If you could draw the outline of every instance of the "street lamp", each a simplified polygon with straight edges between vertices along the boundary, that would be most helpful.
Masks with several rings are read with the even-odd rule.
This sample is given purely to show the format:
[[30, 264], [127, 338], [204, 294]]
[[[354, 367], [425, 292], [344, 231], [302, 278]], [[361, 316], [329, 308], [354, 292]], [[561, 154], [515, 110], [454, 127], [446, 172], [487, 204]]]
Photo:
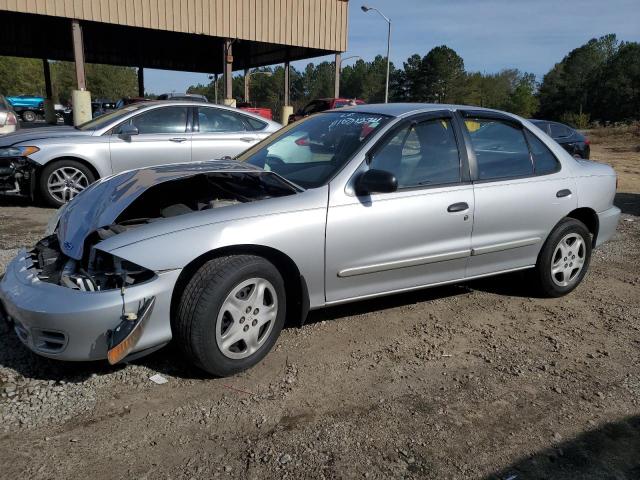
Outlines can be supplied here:
[[356, 58], [361, 59], [362, 59], [362, 57], [358, 55], [355, 55], [347, 57], [341, 59], [338, 66], [339, 71], [342, 67], [342, 65], [345, 61]]
[[272, 72], [266, 71], [254, 71], [252, 72], [247, 72], [247, 73], [244, 80], [245, 86], [244, 84], [245, 90], [245, 102], [249, 103], [250, 102], [249, 97], [249, 82], [251, 75], [258, 74], [263, 74], [267, 76], [272, 76]]
[[388, 103], [389, 79], [389, 74], [390, 62], [389, 58], [390, 52], [390, 43], [391, 27], [391, 23], [390, 19], [380, 12], [377, 8], [373, 7], [369, 7], [365, 5], [361, 5], [361, 10], [366, 13], [372, 10], [378, 13], [388, 24], [387, 52], [387, 67], [386, 74], [385, 97], [385, 103]]

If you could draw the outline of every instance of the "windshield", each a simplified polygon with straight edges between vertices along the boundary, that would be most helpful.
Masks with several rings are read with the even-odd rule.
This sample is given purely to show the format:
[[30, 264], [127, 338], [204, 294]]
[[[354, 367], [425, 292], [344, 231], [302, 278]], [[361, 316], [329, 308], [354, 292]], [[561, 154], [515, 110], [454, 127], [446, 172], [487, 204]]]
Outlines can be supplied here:
[[329, 112], [315, 115], [289, 125], [272, 136], [240, 155], [237, 159], [276, 173], [290, 181], [304, 188], [314, 188], [324, 185], [335, 175], [365, 142], [368, 136], [388, 122], [390, 117], [384, 115], [355, 112]]
[[89, 130], [97, 130], [107, 126], [112, 123], [117, 121], [132, 112], [147, 106], [146, 102], [138, 104], [132, 104], [120, 109], [107, 113], [75, 127], [76, 129], [84, 131]]

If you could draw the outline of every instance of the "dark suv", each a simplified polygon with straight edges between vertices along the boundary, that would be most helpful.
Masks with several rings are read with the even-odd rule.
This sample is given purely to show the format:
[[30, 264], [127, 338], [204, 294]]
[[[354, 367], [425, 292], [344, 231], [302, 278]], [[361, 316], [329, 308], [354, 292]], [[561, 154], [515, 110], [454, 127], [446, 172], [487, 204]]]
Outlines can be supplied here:
[[590, 142], [587, 137], [569, 126], [561, 123], [550, 121], [534, 119], [530, 121], [550, 136], [568, 152], [572, 155], [577, 158], [589, 159], [590, 153]]

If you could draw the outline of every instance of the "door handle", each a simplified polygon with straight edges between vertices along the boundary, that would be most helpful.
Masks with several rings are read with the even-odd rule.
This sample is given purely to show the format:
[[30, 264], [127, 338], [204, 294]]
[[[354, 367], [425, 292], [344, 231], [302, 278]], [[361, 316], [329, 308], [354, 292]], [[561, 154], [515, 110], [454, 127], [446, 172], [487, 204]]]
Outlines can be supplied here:
[[249, 142], [253, 142], [257, 139], [250, 137], [241, 137], [240, 140], [244, 142], [251, 143]]
[[556, 195], [557, 198], [561, 198], [566, 197], [571, 195], [571, 190], [567, 189], [562, 189], [557, 192]]
[[187, 138], [181, 137], [176, 137], [168, 139], [173, 142], [180, 143], [181, 143], [187, 140]]
[[465, 202], [458, 202], [460, 203], [455, 203], [451, 205], [447, 208], [447, 212], [451, 213], [460, 212], [464, 211], [469, 209], [469, 205]]

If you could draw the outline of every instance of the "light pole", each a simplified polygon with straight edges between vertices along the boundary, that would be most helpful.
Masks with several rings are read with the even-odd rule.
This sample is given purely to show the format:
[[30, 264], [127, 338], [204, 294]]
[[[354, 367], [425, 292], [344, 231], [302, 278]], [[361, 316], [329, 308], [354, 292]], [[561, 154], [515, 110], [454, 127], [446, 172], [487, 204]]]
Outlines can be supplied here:
[[378, 13], [388, 24], [387, 52], [387, 66], [386, 73], [385, 96], [385, 103], [388, 103], [389, 81], [389, 77], [390, 61], [389, 57], [390, 53], [390, 43], [391, 27], [391, 23], [390, 19], [380, 12], [377, 8], [373, 7], [369, 7], [365, 5], [361, 5], [361, 10], [366, 13], [372, 10]]
[[340, 80], [342, 64], [347, 60], [357, 58], [362, 58], [357, 55], [347, 57], [342, 59], [340, 54], [336, 54], [335, 67], [335, 79], [334, 94], [335, 98], [340, 98]]
[[249, 97], [249, 82], [251, 75], [258, 74], [263, 74], [267, 76], [272, 76], [272, 72], [264, 71], [255, 71], [251, 72], [247, 72], [244, 79], [245, 83], [245, 102], [249, 103], [250, 102]]

